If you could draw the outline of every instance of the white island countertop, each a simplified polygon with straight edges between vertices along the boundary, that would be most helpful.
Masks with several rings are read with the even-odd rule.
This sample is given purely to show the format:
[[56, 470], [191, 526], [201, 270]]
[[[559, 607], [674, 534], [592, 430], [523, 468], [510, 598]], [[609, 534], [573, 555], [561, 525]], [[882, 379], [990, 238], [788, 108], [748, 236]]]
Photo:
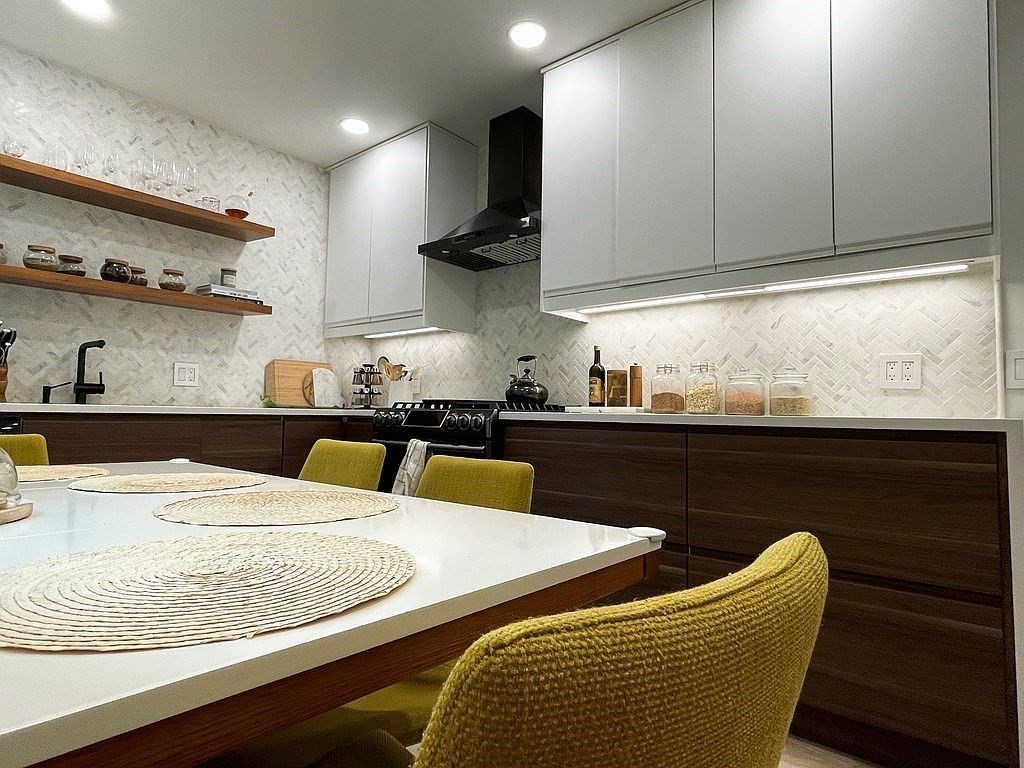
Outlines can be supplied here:
[[632, 425], [679, 425], [713, 427], [731, 427], [902, 430], [999, 432], [1020, 435], [1024, 432], [1024, 420], [1004, 418], [905, 417], [863, 417], [817, 416], [803, 417], [706, 415], [602, 412], [586, 413], [539, 412], [503, 412], [500, 417], [502, 421], [623, 424]]
[[81, 404], [3, 403], [0, 407], [0, 414], [90, 414], [99, 415], [122, 414], [149, 415], [214, 415], [237, 416], [337, 416], [372, 417], [373, 409], [312, 408], [209, 406], [173, 405], [91, 404]]

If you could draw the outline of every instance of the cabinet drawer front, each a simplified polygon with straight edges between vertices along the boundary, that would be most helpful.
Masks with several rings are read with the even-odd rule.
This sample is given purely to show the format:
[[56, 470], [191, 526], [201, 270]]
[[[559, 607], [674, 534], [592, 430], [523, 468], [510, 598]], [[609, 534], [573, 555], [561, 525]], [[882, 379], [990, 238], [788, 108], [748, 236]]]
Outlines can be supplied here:
[[299, 416], [284, 418], [284, 426], [281, 474], [286, 477], [297, 478], [313, 445], [320, 439], [329, 439], [340, 440], [344, 439], [344, 421], [342, 417], [322, 418]]
[[51, 464], [161, 461], [181, 457], [200, 462], [202, 421], [199, 417], [117, 415], [112, 417], [92, 416], [44, 416], [26, 415], [23, 419], [23, 432], [41, 434], [46, 438]]
[[685, 515], [685, 436], [682, 432], [647, 430], [640, 432], [612, 429], [565, 428], [546, 425], [540, 427], [506, 427], [503, 458], [531, 463], [535, 469], [533, 513], [623, 527], [649, 525], [667, 530], [669, 544], [686, 546]]
[[[801, 698], [801, 704], [980, 757], [1001, 762], [1008, 760], [1006, 665], [1000, 609], [851, 582], [833, 577], [830, 582], [823, 622]], [[742, 568], [742, 564], [690, 555], [687, 585], [692, 587], [712, 581]]]
[[230, 468], [276, 475], [281, 475], [281, 459], [283, 427], [281, 418], [260, 417], [228, 418], [209, 418], [204, 421], [202, 439], [202, 462]]
[[997, 454], [995, 437], [978, 436], [979, 442], [865, 439], [706, 432], [690, 433], [688, 463], [688, 537], [691, 548], [754, 556], [778, 538], [806, 529], [820, 538], [834, 570], [995, 595], [1002, 592]]

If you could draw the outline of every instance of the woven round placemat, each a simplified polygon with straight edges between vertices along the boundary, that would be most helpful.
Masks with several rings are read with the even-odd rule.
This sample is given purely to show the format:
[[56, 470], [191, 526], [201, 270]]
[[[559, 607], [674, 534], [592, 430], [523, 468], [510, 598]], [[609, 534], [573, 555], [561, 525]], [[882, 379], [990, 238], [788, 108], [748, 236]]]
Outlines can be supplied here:
[[234, 526], [287, 525], [322, 523], [372, 516], [395, 509], [400, 505], [393, 497], [349, 490], [292, 491], [286, 490], [262, 491], [191, 498], [168, 504], [155, 510], [154, 515], [166, 521], [199, 525]]
[[0, 646], [52, 651], [75, 650], [109, 651], [171, 647], [250, 637], [265, 632], [301, 625], [334, 614], [386, 594], [407, 581], [414, 571], [414, 559], [406, 549], [371, 539], [294, 531], [258, 531], [227, 533], [124, 545], [102, 550], [65, 555], [0, 572]]
[[98, 467], [67, 465], [36, 465], [34, 466], [20, 466], [16, 467], [19, 483], [72, 480], [109, 475], [109, 470]]
[[201, 473], [165, 473], [120, 475], [82, 480], [71, 483], [68, 487], [73, 490], [112, 493], [171, 493], [225, 490], [259, 485], [266, 482], [266, 478], [252, 474], [203, 472]]

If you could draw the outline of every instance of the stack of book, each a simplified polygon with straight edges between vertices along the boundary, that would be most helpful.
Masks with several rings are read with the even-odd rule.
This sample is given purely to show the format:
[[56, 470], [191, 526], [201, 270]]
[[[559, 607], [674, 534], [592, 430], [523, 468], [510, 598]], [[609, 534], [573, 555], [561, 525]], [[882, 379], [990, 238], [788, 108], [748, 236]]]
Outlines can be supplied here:
[[262, 305], [264, 303], [261, 298], [258, 291], [212, 284], [207, 284], [196, 287], [196, 293], [200, 295], [215, 296], [250, 303]]

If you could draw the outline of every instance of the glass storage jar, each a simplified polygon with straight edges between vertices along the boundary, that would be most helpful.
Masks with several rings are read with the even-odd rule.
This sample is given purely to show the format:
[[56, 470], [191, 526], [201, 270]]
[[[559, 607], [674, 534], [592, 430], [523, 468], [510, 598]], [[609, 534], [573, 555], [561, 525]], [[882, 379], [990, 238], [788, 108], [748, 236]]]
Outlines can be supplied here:
[[690, 414], [716, 414], [719, 410], [719, 403], [718, 380], [715, 365], [707, 360], [691, 364], [689, 374], [686, 379], [686, 412]]
[[746, 370], [742, 370], [729, 376], [724, 388], [724, 412], [728, 415], [765, 415], [766, 409], [765, 391], [762, 374]]
[[21, 495], [18, 489], [18, 479], [15, 465], [9, 454], [0, 447], [0, 509], [16, 506], [21, 502]]
[[7, 259], [6, 254], [3, 243], [0, 243], [0, 264], [7, 264]]
[[74, 276], [83, 277], [87, 274], [83, 262], [83, 258], [79, 256], [67, 254], [62, 254], [58, 256], [60, 264], [57, 271], [61, 274], [66, 274]]
[[168, 268], [164, 269], [159, 281], [159, 286], [161, 289], [179, 292], [184, 292], [186, 288], [186, 283], [184, 279], [184, 272], [181, 270]]
[[59, 264], [55, 249], [51, 247], [42, 245], [28, 245], [25, 253], [23, 259], [24, 266], [29, 268], [52, 272], [57, 271]]
[[773, 374], [773, 380], [770, 385], [769, 392], [769, 405], [771, 415], [780, 416], [812, 416], [813, 408], [812, 392], [808, 374], [797, 370], [792, 367], [787, 367]]
[[221, 268], [220, 273], [220, 284], [225, 287], [235, 288], [237, 280], [237, 269], [233, 268]]
[[130, 268], [131, 276], [129, 282], [133, 285], [144, 287], [148, 286], [148, 280], [146, 276], [146, 271], [144, 268], [134, 265], [130, 265], [129, 270]]
[[651, 382], [651, 412], [656, 413], [685, 413], [685, 386], [686, 378], [680, 371], [680, 366], [673, 364], [659, 364], [656, 369], [656, 373]]
[[121, 283], [128, 283], [131, 277], [131, 273], [128, 262], [124, 260], [115, 258], [107, 258], [100, 270], [100, 275], [101, 279], [112, 282]]

